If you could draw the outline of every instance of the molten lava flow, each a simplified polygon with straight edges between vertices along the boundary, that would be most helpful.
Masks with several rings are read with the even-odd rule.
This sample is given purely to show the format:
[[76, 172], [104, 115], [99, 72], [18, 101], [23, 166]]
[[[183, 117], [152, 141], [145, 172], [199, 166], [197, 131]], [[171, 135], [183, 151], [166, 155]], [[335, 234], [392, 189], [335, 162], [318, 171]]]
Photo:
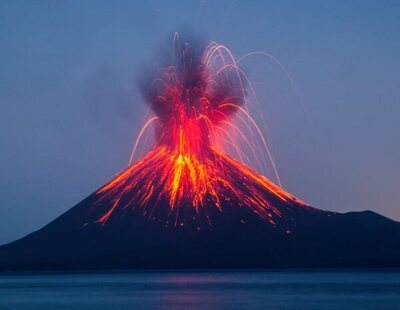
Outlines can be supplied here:
[[[165, 146], [159, 146], [150, 152], [140, 160], [111, 181], [96, 193], [101, 196], [99, 202], [104, 200], [112, 202], [110, 210], [97, 221], [105, 225], [110, 217], [117, 214], [122, 215], [131, 208], [138, 210], [144, 215], [151, 219], [164, 220], [167, 226], [170, 222], [174, 225], [187, 223], [183, 210], [193, 209], [192, 215], [205, 219], [212, 224], [212, 209], [217, 209], [220, 213], [229, 208], [247, 208], [263, 219], [274, 225], [281, 220], [282, 213], [289, 212], [297, 206], [303, 203], [274, 184], [264, 177], [257, 174], [242, 164], [213, 148], [207, 150], [208, 156], [200, 160], [195, 154], [183, 153], [178, 149], [174, 150]], [[115, 209], [118, 203], [119, 209]], [[188, 220], [193, 221], [192, 216]]]
[[[264, 177], [256, 173], [238, 161], [224, 154], [221, 139], [221, 133], [229, 138], [230, 131], [236, 132], [251, 146], [253, 137], [247, 137], [242, 128], [235, 121], [233, 115], [237, 112], [242, 112], [248, 128], [252, 126], [256, 128], [256, 133], [262, 134], [246, 108], [245, 88], [247, 80], [229, 50], [225, 47], [216, 43], [209, 44], [203, 51], [187, 42], [182, 42], [176, 35], [171, 58], [144, 85], [144, 97], [154, 114], [144, 126], [135, 144], [135, 150], [145, 129], [151, 125], [155, 125], [156, 143], [155, 148], [108, 183], [97, 192], [97, 203], [109, 207], [95, 220], [105, 226], [112, 218], [122, 217], [130, 212], [140, 213], [150, 219], [162, 222], [167, 226], [181, 226], [205, 221], [211, 225], [215, 215], [238, 209], [240, 221], [244, 221], [248, 211], [274, 226], [284, 219], [285, 214], [299, 207], [309, 207]], [[232, 138], [224, 141], [236, 148], [240, 156], [246, 156]], [[268, 152], [266, 141], [261, 138]]]

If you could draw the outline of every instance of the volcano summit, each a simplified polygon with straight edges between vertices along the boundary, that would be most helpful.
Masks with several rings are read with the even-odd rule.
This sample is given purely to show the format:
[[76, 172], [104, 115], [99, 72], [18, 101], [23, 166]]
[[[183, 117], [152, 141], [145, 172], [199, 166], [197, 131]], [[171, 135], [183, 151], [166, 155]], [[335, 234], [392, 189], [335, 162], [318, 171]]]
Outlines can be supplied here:
[[[400, 266], [400, 224], [369, 211], [343, 214], [318, 210], [304, 203], [246, 165], [255, 155], [254, 145], [257, 138], [265, 149], [264, 157], [270, 158], [270, 167], [277, 173], [266, 142], [248, 110], [246, 96], [247, 78], [228, 49], [214, 42], [202, 48], [182, 40], [176, 35], [173, 41], [173, 48], [160, 67], [143, 80], [142, 87], [144, 98], [153, 114], [141, 131], [134, 147], [134, 152], [145, 130], [150, 126], [154, 128], [156, 140], [153, 149], [90, 196], [42, 229], [12, 243], [0, 247], [0, 266], [1, 270], [44, 269], [196, 268], [323, 267], [355, 266], [360, 267]], [[233, 152], [236, 156], [227, 155], [227, 150]]]

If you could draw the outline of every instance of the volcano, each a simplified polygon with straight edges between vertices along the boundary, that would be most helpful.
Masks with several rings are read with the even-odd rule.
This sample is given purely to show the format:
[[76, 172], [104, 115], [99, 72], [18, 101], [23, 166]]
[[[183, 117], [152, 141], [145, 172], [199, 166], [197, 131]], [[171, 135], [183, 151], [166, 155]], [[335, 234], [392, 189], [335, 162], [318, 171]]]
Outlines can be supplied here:
[[[254, 151], [252, 147], [256, 140], [252, 132], [246, 134], [245, 129], [254, 128], [257, 135], [261, 132], [247, 109], [246, 90], [248, 80], [228, 49], [214, 42], [200, 49], [175, 35], [171, 56], [164, 59], [166, 63], [143, 79], [143, 95], [153, 114], [143, 128], [135, 144], [135, 150], [144, 131], [150, 124], [154, 125], [156, 139], [154, 148], [77, 205], [43, 228], [19, 240], [0, 247], [0, 270], [124, 269], [187, 268], [256, 268], [279, 267], [398, 267], [400, 263], [400, 224], [370, 211], [343, 214], [319, 210], [306, 204], [248, 166], [241, 159], [248, 159]], [[238, 158], [227, 154], [226, 142], [232, 146]], [[271, 157], [265, 139], [260, 137], [265, 149], [264, 157]], [[239, 147], [238, 136], [244, 139], [245, 149]], [[240, 120], [246, 120], [246, 124], [240, 126]], [[240, 112], [242, 117], [234, 118]], [[276, 170], [272, 159], [271, 166]]]

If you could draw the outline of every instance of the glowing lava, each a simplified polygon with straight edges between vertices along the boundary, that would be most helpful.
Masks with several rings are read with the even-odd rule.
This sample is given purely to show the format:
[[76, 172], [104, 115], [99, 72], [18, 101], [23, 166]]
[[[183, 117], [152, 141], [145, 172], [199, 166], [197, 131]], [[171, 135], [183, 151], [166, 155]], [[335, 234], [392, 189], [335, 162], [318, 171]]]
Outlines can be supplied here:
[[[248, 82], [229, 49], [212, 41], [204, 50], [181, 40], [176, 34], [171, 55], [165, 63], [144, 85], [144, 97], [153, 114], [141, 131], [135, 145], [135, 150], [144, 131], [151, 126], [155, 129], [156, 145], [153, 150], [97, 191], [97, 204], [110, 206], [96, 221], [104, 226], [113, 218], [118, 218], [129, 212], [138, 212], [152, 220], [160, 221], [166, 226], [182, 226], [195, 223], [199, 230], [204, 222], [211, 225], [215, 214], [231, 210], [238, 210], [240, 215], [236, 219], [245, 222], [250, 213], [274, 226], [285, 220], [285, 215], [300, 207], [310, 208], [302, 202], [237, 160], [225, 155], [223, 146], [227, 143], [235, 149], [240, 158], [246, 154], [235, 140], [239, 135], [251, 149], [253, 136], [246, 136], [245, 128], [253, 128], [260, 137], [268, 152], [266, 143], [257, 125], [248, 112], [246, 106], [246, 86]], [[244, 119], [245, 129], [237, 122]], [[241, 113], [238, 118], [233, 117], [235, 113]]]

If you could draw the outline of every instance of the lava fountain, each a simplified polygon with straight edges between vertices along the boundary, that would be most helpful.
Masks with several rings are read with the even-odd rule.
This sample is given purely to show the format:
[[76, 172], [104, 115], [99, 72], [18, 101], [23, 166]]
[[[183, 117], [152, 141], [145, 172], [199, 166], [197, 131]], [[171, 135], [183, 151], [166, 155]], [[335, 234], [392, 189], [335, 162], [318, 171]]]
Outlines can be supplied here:
[[[114, 178], [96, 192], [96, 201], [93, 206], [98, 216], [94, 221], [100, 225], [106, 225], [131, 213], [140, 214], [150, 220], [162, 223], [166, 227], [191, 227], [197, 230], [212, 226], [215, 219], [227, 213], [236, 214], [230, 219], [244, 223], [255, 218], [268, 223], [274, 227], [287, 221], [292, 213], [299, 209], [313, 209], [265, 177], [257, 173], [243, 163], [241, 159], [248, 159], [246, 151], [254, 151], [254, 136], [258, 135], [266, 151], [265, 156], [271, 158], [271, 165], [276, 172], [267, 144], [258, 126], [247, 109], [246, 90], [249, 81], [228, 48], [213, 41], [202, 48], [175, 35], [170, 56], [142, 86], [143, 96], [152, 113], [139, 134], [132, 153], [131, 161], [145, 131], [152, 126], [155, 134], [155, 145], [153, 149]], [[238, 160], [226, 154], [225, 149], [227, 145], [237, 153]], [[242, 139], [242, 144], [237, 143], [238, 139]]]

